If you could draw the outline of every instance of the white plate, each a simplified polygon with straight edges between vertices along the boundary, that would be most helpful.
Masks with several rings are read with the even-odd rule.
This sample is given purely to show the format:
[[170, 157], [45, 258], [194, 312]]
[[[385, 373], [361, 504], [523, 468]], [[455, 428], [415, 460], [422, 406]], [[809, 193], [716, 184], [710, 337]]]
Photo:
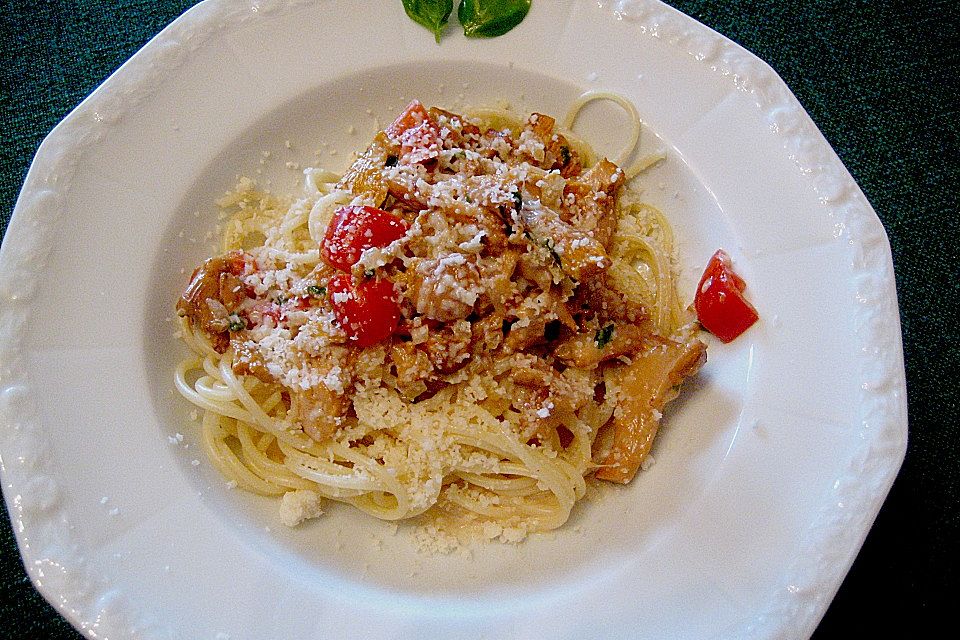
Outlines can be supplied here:
[[[702, 25], [654, 0], [536, 2], [522, 26], [494, 41], [467, 40], [452, 27], [441, 45], [404, 16], [400, 3], [304, 2], [210, 0], [190, 10], [161, 33], [63, 121], [43, 143], [31, 168], [0, 254], [0, 446], [5, 494], [28, 572], [44, 596], [89, 637], [275, 638], [340, 637], [803, 637], [812, 632], [853, 560], [903, 459], [906, 438], [906, 398], [892, 262], [884, 231], [860, 190], [784, 83], [760, 60]], [[454, 109], [506, 99], [517, 107], [561, 115], [577, 93], [593, 88], [618, 92], [634, 102], [648, 125], [644, 148], [668, 148], [669, 161], [643, 178], [647, 199], [664, 208], [679, 234], [683, 293], [690, 299], [700, 269], [717, 246], [729, 249], [763, 320], [732, 345], [712, 344], [706, 370], [669, 411], [655, 453], [658, 463], [629, 486], [580, 505], [566, 528], [516, 546], [491, 545], [440, 557], [419, 554], [405, 526], [398, 531], [342, 507], [297, 530], [279, 526], [274, 502], [227, 489], [199, 452], [189, 407], [172, 390], [173, 367], [184, 348], [173, 338], [172, 305], [191, 268], [211, 250], [216, 198], [245, 173], [281, 192], [293, 192], [300, 173], [286, 163], [340, 168], [411, 96]], [[583, 129], [607, 151], [616, 150], [620, 115], [595, 104], [585, 115]]]

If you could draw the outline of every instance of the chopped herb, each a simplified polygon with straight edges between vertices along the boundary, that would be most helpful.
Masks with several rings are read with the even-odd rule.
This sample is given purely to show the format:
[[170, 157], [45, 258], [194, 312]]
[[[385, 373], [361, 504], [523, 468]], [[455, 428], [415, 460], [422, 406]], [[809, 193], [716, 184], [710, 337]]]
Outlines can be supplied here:
[[439, 43], [441, 35], [453, 10], [453, 0], [402, 0], [406, 14], [413, 20], [433, 32], [437, 43]]
[[612, 340], [615, 328], [615, 325], [612, 323], [598, 330], [595, 335], [594, 341], [598, 349], [603, 349]]
[[231, 314], [229, 317], [230, 322], [228, 327], [230, 332], [235, 332], [240, 331], [246, 329], [246, 322], [236, 314]]
[[472, 200], [469, 194], [467, 194], [466, 193], [465, 198], [466, 203], [471, 204], [472, 204]]
[[549, 238], [543, 241], [536, 240], [529, 231], [524, 231], [524, 235], [530, 242], [541, 246], [549, 251], [557, 266], [562, 268], [562, 261], [561, 257], [555, 248], [555, 244], [552, 239]]
[[276, 304], [278, 305], [282, 305], [289, 299], [286, 295], [282, 294], [278, 294], [275, 300]]
[[571, 153], [569, 147], [565, 145], [560, 147], [560, 152], [562, 160], [563, 166], [568, 165], [571, 161]]
[[307, 286], [307, 291], [311, 296], [318, 297], [323, 297], [326, 293], [326, 287], [322, 286], [315, 285]]
[[542, 245], [549, 251], [555, 262], [557, 266], [562, 268], [562, 260], [559, 254], [555, 248], [555, 244], [551, 239], [547, 239]]
[[398, 164], [399, 159], [397, 155], [391, 154], [387, 156], [385, 163], [385, 167], [392, 167]]

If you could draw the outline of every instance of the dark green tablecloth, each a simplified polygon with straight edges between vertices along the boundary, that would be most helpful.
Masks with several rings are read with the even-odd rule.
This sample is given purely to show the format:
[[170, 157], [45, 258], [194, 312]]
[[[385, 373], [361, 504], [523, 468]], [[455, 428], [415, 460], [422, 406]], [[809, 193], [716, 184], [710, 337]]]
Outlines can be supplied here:
[[[892, 630], [910, 624], [916, 632], [937, 618], [946, 618], [947, 606], [959, 593], [956, 539], [960, 541], [960, 458], [958, 394], [950, 376], [960, 356], [955, 315], [960, 279], [957, 223], [958, 149], [957, 79], [960, 74], [958, 6], [954, 0], [909, 3], [880, 0], [670, 0], [671, 4], [738, 42], [770, 63], [792, 88], [874, 205], [889, 234], [894, 256], [904, 337], [910, 406], [910, 442], [905, 464], [864, 546], [814, 637], [820, 639], [854, 633], [854, 637], [887, 638]], [[86, 95], [158, 31], [193, 3], [188, 0], [7, 0], [0, 3], [2, 46], [2, 171], [0, 175], [0, 214], [4, 230], [32, 156], [44, 135]], [[0, 520], [0, 638], [73, 638], [78, 636], [32, 588], [23, 571], [6, 514]]]

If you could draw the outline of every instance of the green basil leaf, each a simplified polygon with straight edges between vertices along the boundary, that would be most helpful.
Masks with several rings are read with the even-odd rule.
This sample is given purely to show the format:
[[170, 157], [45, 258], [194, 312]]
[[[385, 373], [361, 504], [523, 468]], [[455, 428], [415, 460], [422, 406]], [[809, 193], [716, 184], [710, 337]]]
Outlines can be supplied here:
[[464, 34], [469, 37], [495, 37], [505, 34], [519, 24], [526, 16], [530, 8], [531, 0], [461, 0], [458, 9], [458, 18], [464, 30]]
[[434, 33], [437, 43], [440, 42], [441, 34], [448, 21], [453, 9], [453, 0], [402, 0], [406, 14], [414, 21], [430, 30]]

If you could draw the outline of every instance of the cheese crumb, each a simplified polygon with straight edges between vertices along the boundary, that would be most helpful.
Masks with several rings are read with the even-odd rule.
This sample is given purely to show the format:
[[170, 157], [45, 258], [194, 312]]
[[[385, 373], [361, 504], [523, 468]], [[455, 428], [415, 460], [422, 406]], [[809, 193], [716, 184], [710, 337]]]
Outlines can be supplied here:
[[285, 526], [294, 527], [305, 520], [315, 518], [322, 514], [320, 494], [311, 490], [295, 490], [286, 492], [281, 499], [279, 514], [280, 520]]
[[432, 524], [428, 524], [417, 528], [414, 536], [419, 552], [429, 554], [449, 554], [460, 548], [460, 542], [455, 536]]

